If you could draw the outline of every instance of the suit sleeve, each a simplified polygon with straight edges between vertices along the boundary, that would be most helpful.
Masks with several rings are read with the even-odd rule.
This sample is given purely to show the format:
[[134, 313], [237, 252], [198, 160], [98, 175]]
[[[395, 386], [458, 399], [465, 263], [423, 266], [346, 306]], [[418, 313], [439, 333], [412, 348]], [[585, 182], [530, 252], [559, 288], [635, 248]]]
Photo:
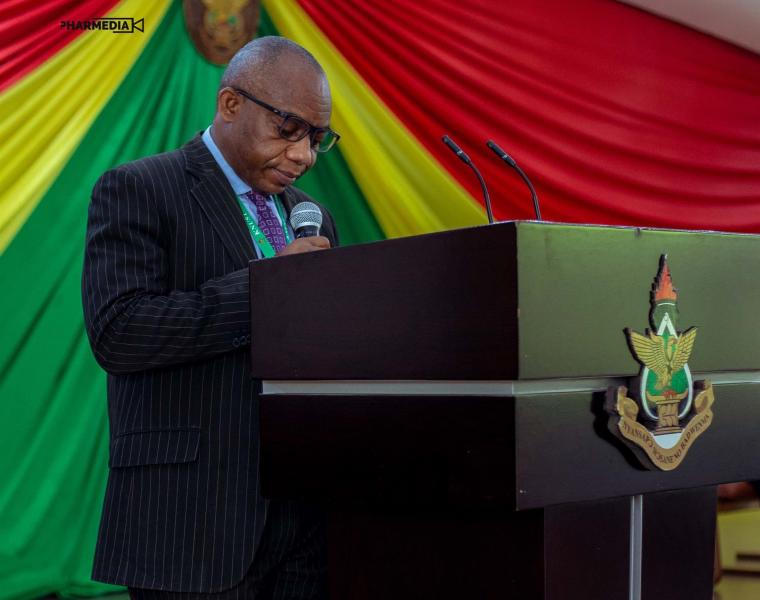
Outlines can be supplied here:
[[244, 345], [250, 331], [248, 270], [244, 269], [204, 282], [197, 290], [185, 291], [170, 290], [167, 281], [167, 255], [162, 243], [162, 224], [151, 192], [136, 174], [123, 167], [104, 174], [95, 186], [89, 210], [82, 287], [85, 322], [92, 349], [99, 364], [111, 374], [122, 374], [210, 358]]
[[330, 230], [332, 234], [333, 242], [332, 247], [338, 247], [340, 244], [338, 232], [335, 222], [333, 217], [329, 211], [323, 209], [323, 215], [324, 213], [329, 221]]

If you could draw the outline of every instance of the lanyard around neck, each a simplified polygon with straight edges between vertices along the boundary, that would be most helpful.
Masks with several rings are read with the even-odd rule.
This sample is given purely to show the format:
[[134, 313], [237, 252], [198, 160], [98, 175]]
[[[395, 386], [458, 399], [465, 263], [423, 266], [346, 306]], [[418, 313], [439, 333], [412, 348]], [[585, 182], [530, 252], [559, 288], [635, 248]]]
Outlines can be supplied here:
[[[276, 255], [275, 250], [271, 244], [252, 217], [248, 209], [242, 200], [238, 195], [237, 199], [244, 219], [254, 242], [265, 258], [270, 258]], [[279, 201], [274, 196], [274, 201], [283, 230], [285, 239], [287, 245], [292, 241], [287, 226], [284, 212]]]

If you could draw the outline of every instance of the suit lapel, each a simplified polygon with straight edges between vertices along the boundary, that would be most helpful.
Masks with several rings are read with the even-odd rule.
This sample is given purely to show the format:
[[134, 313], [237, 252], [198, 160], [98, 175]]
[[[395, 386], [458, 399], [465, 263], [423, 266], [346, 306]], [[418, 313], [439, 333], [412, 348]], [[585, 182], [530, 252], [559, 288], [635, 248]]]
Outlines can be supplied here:
[[200, 136], [197, 136], [182, 148], [186, 158], [187, 169], [196, 176], [196, 180], [190, 191], [191, 195], [199, 205], [221, 240], [227, 252], [238, 267], [243, 268], [252, 260], [256, 258], [256, 254], [251, 237], [240, 210], [237, 199], [225, 176], [208, 150]]
[[280, 194], [278, 196], [282, 203], [285, 211], [286, 221], [289, 221], [290, 214], [293, 208], [297, 202], [297, 198], [295, 198], [295, 194], [292, 192], [290, 188], [285, 188], [285, 190]]

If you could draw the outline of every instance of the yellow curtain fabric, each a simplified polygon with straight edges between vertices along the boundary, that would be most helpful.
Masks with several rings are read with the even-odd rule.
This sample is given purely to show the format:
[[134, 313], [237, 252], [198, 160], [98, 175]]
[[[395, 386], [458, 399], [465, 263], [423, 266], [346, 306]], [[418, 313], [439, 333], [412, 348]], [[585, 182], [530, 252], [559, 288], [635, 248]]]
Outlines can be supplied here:
[[328, 75], [333, 93], [333, 126], [342, 136], [340, 146], [356, 180], [380, 225], [388, 237], [398, 237], [485, 223], [486, 219], [483, 209], [426, 150], [377, 96], [302, 9], [295, 0], [264, 0], [264, 5], [279, 32], [307, 48], [323, 66]]
[[[4, 140], [0, 148], [0, 254], [5, 249], [58, 175], [97, 116], [124, 78], [162, 20], [171, 0], [123, 0], [106, 16], [144, 18], [145, 33], [119, 34], [96, 30], [83, 33], [56, 55], [0, 95], [0, 139]], [[102, 143], [106, 146], [110, 140], [104, 139]]]

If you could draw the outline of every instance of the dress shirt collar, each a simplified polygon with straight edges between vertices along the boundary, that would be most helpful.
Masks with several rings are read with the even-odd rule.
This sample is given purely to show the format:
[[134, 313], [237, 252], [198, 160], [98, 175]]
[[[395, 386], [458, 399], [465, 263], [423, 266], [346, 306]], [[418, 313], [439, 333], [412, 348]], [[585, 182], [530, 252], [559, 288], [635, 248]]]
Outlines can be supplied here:
[[223, 172], [234, 192], [238, 196], [242, 196], [251, 191], [252, 187], [243, 181], [229, 164], [216, 144], [211, 134], [211, 125], [202, 133], [202, 139], [205, 144]]

